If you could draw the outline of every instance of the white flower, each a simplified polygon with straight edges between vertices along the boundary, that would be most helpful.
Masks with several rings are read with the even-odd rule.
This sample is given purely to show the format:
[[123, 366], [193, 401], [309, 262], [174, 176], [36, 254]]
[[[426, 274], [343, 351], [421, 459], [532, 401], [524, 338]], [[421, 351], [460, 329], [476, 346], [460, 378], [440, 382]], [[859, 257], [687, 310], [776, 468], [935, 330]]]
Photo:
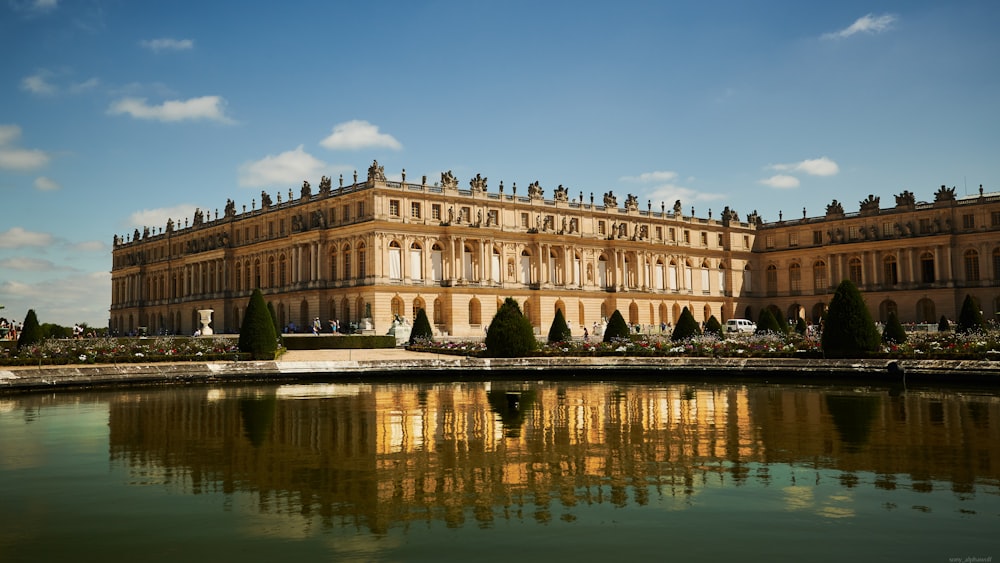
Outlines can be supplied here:
[[135, 355], [135, 357], [144, 357], [144, 354], [141, 352], [136, 352]]
[[78, 356], [78, 357], [80, 361], [86, 361], [87, 357], [85, 354], [82, 354]]
[[620, 346], [614, 350], [617, 352], [622, 352], [626, 351], [626, 346]]

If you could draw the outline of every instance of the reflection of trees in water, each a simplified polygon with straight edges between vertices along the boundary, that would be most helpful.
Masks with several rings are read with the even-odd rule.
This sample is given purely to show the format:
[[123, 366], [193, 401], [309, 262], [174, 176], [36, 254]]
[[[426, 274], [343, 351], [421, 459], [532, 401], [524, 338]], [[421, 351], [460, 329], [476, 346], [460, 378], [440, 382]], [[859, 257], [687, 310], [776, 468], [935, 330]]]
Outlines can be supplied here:
[[253, 446], [260, 447], [266, 440], [273, 424], [277, 402], [277, 398], [273, 395], [260, 397], [239, 399], [239, 408], [244, 431], [244, 434]]
[[881, 398], [877, 396], [867, 395], [833, 395], [827, 394], [826, 399], [827, 409], [831, 415], [834, 425], [847, 451], [852, 452], [858, 452], [868, 443], [872, 425], [882, 405]]
[[492, 410], [499, 415], [505, 432], [506, 437], [519, 437], [521, 433], [521, 428], [524, 423], [525, 413], [530, 411], [536, 399], [534, 391], [529, 390], [489, 390], [487, 394], [487, 400]]

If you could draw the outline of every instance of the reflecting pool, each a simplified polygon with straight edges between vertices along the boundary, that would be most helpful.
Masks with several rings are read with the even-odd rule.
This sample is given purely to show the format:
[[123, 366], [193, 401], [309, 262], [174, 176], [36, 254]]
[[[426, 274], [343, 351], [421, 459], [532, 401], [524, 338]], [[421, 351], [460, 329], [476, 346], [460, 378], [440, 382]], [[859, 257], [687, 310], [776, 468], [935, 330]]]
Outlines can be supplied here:
[[155, 388], [108, 392], [0, 396], [0, 561], [496, 561], [552, 559], [578, 561], [674, 560], [711, 557], [717, 560], [900, 561], [963, 561], [1000, 555], [1000, 392], [733, 383], [505, 382], [403, 384], [322, 384]]

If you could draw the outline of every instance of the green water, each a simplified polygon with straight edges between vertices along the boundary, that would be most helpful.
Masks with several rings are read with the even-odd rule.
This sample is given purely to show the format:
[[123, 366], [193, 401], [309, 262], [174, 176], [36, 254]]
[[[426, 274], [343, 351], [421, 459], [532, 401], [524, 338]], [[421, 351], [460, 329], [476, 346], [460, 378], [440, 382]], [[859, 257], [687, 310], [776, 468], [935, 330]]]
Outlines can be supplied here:
[[723, 384], [496, 382], [482, 383], [188, 387], [97, 393], [0, 396], [0, 561], [634, 561], [707, 559], [754, 561], [972, 561], [1000, 554], [1000, 392]]

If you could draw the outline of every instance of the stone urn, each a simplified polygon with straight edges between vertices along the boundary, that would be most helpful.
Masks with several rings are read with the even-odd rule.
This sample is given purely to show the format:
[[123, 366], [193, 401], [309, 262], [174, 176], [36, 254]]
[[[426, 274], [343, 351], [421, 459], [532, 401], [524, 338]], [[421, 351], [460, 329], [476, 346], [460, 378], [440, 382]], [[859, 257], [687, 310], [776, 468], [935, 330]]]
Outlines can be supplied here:
[[198, 310], [201, 327], [200, 328], [200, 334], [204, 336], [215, 334], [210, 326], [212, 319], [213, 309], [205, 309], [203, 310]]

